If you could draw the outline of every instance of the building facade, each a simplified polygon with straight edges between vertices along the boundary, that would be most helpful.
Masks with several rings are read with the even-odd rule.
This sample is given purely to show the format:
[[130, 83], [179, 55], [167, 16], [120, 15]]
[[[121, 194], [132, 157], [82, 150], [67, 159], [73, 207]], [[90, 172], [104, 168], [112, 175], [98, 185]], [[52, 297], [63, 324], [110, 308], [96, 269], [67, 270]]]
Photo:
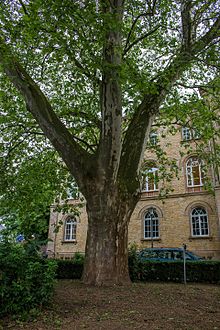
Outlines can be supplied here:
[[[165, 128], [161, 128], [151, 134], [148, 148], [146, 152], [146, 161], [143, 167], [143, 183], [141, 196], [132, 215], [129, 226], [129, 244], [135, 243], [139, 249], [146, 247], [181, 247], [185, 243], [188, 249], [209, 259], [220, 259], [220, 186], [218, 169], [212, 166], [207, 169], [205, 165], [206, 160], [199, 157], [196, 151], [196, 144], [200, 143], [200, 137], [194, 130], [186, 127], [176, 127], [175, 133], [169, 134]], [[75, 252], [84, 252], [87, 232], [87, 218], [85, 206], [81, 209], [81, 214], [77, 217], [73, 215], [63, 214], [54, 211], [55, 207], [51, 206], [51, 212], [49, 234], [48, 255], [58, 258], [72, 258]], [[158, 164], [156, 153], [154, 147], [159, 148], [165, 152], [168, 162], [164, 165]], [[213, 146], [211, 142], [206, 151], [207, 155], [212, 152]], [[67, 202], [77, 205], [80, 201], [71, 199]], [[53, 231], [59, 222], [61, 225], [59, 231]]]

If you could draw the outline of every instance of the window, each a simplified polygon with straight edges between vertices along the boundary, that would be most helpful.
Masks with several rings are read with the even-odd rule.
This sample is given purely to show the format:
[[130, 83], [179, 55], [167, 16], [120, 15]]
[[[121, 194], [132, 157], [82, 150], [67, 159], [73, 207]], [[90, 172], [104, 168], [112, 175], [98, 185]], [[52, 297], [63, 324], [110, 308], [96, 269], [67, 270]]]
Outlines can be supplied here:
[[191, 140], [192, 138], [192, 134], [191, 129], [190, 129], [187, 127], [183, 127], [182, 130], [182, 139], [185, 141]]
[[193, 208], [191, 212], [191, 220], [192, 236], [207, 236], [209, 235], [208, 220], [208, 215], [206, 211], [203, 207], [195, 207], [197, 208]]
[[188, 141], [194, 139], [199, 139], [201, 136], [197, 129], [192, 129], [188, 127], [183, 127], [182, 130], [182, 137], [183, 141]]
[[203, 176], [202, 165], [202, 161], [196, 157], [190, 157], [186, 163], [186, 168], [187, 186], [189, 187], [202, 186], [203, 184]]
[[149, 141], [151, 146], [152, 145], [153, 147], [153, 145], [157, 145], [158, 141], [158, 136], [157, 132], [151, 132], [149, 136]]
[[197, 129], [193, 129], [193, 138], [196, 139], [200, 139], [201, 138], [201, 134], [200, 133]]
[[151, 208], [149, 209], [148, 209], [144, 219], [144, 239], [152, 239], [159, 238], [159, 219], [158, 214], [155, 208]]
[[67, 199], [79, 199], [79, 191], [78, 187], [74, 181], [70, 182], [68, 182], [68, 185], [66, 193], [67, 193]]
[[145, 192], [152, 191], [158, 191], [158, 168], [156, 167], [153, 167], [146, 169], [144, 176], [143, 184], [142, 189], [142, 191], [147, 191]]
[[67, 241], [75, 241], [76, 239], [76, 230], [77, 224], [75, 218], [68, 218], [65, 223], [65, 229], [64, 240]]

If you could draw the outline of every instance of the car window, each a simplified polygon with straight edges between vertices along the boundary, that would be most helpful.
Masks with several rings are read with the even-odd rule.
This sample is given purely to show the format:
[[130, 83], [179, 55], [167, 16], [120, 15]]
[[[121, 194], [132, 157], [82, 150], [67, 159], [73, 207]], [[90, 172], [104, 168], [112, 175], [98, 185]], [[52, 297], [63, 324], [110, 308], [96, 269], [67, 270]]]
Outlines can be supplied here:
[[141, 257], [148, 258], [157, 258], [158, 256], [157, 251], [153, 250], [152, 251], [150, 250], [146, 250], [148, 251], [144, 251], [141, 253]]
[[164, 250], [166, 251], [161, 250], [163, 251], [158, 251], [158, 258], [163, 259], [171, 259], [171, 252], [169, 251]]
[[183, 252], [181, 251], [173, 251], [173, 259], [176, 260], [182, 260], [183, 258]]
[[151, 256], [149, 257], [154, 258], [158, 258], [158, 251], [151, 251]]
[[142, 257], [147, 258], [152, 258], [152, 254], [151, 251], [143, 251], [141, 254]]
[[193, 259], [186, 251], [185, 255], [185, 259], [188, 260], [192, 260]]

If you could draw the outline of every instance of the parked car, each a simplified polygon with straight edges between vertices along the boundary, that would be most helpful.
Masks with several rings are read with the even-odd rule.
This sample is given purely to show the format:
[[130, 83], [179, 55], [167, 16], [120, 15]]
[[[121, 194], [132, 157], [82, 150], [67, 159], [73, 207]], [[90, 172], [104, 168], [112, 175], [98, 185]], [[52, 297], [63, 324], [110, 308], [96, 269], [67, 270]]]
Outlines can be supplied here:
[[[178, 261], [183, 260], [183, 249], [181, 248], [146, 248], [138, 252], [138, 258], [142, 261], [152, 260], [161, 261]], [[187, 250], [185, 252], [185, 259], [191, 261], [195, 261], [204, 260], [204, 258], [196, 255], [192, 252]]]

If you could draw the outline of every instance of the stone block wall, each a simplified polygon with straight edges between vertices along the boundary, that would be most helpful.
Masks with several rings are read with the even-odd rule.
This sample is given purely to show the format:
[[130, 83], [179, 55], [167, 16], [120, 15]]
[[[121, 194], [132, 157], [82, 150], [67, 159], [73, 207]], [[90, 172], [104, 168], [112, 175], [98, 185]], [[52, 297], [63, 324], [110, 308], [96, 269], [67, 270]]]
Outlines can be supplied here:
[[[185, 165], [189, 156], [195, 155], [194, 151], [187, 155], [187, 150], [182, 143], [181, 129], [174, 135], [168, 135], [163, 139], [159, 137], [166, 133], [166, 129], [160, 128], [158, 132], [160, 146], [166, 152], [169, 159], [175, 159], [179, 169], [178, 178], [173, 176], [171, 183], [165, 183], [165, 185], [170, 185], [172, 189], [166, 198], [161, 199], [158, 191], [148, 192], [143, 192], [141, 197], [132, 215], [129, 226], [129, 244], [135, 243], [139, 248], [155, 246], [156, 247], [180, 247], [185, 243], [188, 249], [193, 251], [204, 257], [220, 259], [220, 187], [215, 187], [215, 194], [209, 193], [203, 187], [187, 188], [186, 171]], [[60, 258], [71, 258], [77, 252], [84, 253], [86, 240], [87, 226], [87, 218], [85, 205], [81, 211], [81, 215], [77, 218], [76, 239], [73, 243], [64, 241], [64, 225], [61, 226], [58, 233], [54, 233], [54, 225], [62, 221], [64, 224], [67, 216], [56, 212], [51, 207], [51, 215], [49, 233], [51, 240], [48, 244], [48, 255]], [[197, 206], [204, 207], [208, 213], [209, 233], [209, 237], [193, 237], [191, 231], [190, 212], [192, 208]], [[159, 216], [159, 238], [154, 240], [144, 239], [144, 217], [147, 209], [154, 206]], [[149, 149], [146, 153], [146, 160], [153, 160], [157, 163], [156, 155]], [[192, 150], [195, 150], [195, 141], [189, 141]], [[69, 203], [77, 203], [77, 201], [70, 200]], [[162, 188], [162, 182], [159, 182], [159, 188]], [[212, 180], [211, 170], [208, 174]]]

